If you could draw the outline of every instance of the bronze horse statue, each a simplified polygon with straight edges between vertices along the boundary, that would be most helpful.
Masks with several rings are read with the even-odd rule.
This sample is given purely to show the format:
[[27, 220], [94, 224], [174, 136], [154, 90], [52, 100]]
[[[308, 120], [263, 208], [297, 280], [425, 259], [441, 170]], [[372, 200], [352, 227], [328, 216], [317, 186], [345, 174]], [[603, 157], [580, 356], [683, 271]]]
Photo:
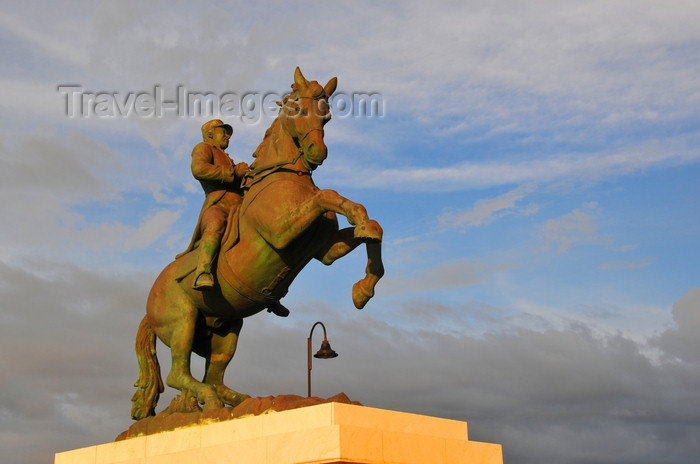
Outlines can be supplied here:
[[[285, 97], [278, 114], [253, 155], [254, 159], [244, 181], [246, 192], [236, 213], [230, 215], [228, 227], [217, 258], [215, 288], [202, 291], [192, 289], [198, 249], [181, 256], [167, 266], [157, 278], [148, 296], [145, 316], [139, 326], [136, 339], [136, 350], [139, 366], [137, 390], [132, 399], [132, 418], [138, 420], [154, 414], [156, 404], [163, 387], [155, 346], [157, 336], [171, 350], [172, 366], [165, 383], [181, 392], [170, 407], [180, 410], [209, 410], [240, 403], [248, 397], [229, 388], [223, 384], [225, 370], [234, 355], [243, 319], [261, 311], [284, 296], [295, 277], [314, 258], [328, 265], [365, 242], [368, 259], [364, 277], [353, 285], [352, 298], [355, 306], [360, 310], [374, 294], [375, 285], [384, 273], [381, 257], [382, 228], [367, 216], [366, 209], [331, 190], [320, 189], [314, 184], [311, 174], [327, 157], [327, 148], [324, 142], [324, 126], [331, 118], [328, 100], [335, 90], [338, 80], [334, 77], [323, 87], [315, 81], [308, 81], [296, 67], [291, 93]], [[202, 383], [194, 378], [189, 367], [192, 351], [206, 360], [205, 374]], [[344, 215], [352, 227], [339, 229], [336, 213]]]

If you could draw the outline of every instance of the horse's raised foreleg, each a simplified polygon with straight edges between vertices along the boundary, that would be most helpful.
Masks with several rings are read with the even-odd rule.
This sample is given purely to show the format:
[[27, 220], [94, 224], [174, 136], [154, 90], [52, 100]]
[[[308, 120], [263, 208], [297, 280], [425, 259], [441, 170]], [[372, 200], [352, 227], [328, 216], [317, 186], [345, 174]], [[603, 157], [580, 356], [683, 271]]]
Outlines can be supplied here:
[[240, 332], [244, 321], [241, 319], [226, 323], [220, 328], [212, 329], [211, 335], [208, 340], [208, 346], [205, 353], [200, 353], [206, 358], [206, 366], [205, 370], [204, 383], [213, 387], [221, 401], [232, 406], [236, 406], [246, 399], [251, 398], [247, 395], [239, 393], [225, 386], [223, 381], [225, 370], [235, 353]]
[[381, 241], [383, 232], [381, 228], [377, 222], [370, 219], [364, 206], [354, 202], [342, 196], [333, 190], [319, 190], [313, 199], [322, 210], [327, 211], [332, 211], [344, 215], [350, 224], [354, 226], [354, 237], [364, 240], [377, 241]]
[[277, 249], [283, 249], [306, 230], [317, 219], [328, 211], [344, 215], [350, 224], [354, 226], [353, 233], [354, 237], [363, 241], [381, 241], [382, 235], [382, 229], [376, 221], [370, 219], [364, 206], [358, 203], [353, 202], [332, 190], [320, 190], [285, 217], [278, 220], [271, 224], [267, 221], [259, 221], [266, 226], [265, 230], [259, 230], [260, 234], [264, 236], [270, 245]]
[[[365, 272], [365, 277], [353, 285], [352, 297], [354, 305], [361, 310], [374, 295], [374, 289], [377, 283], [384, 273], [384, 269], [381, 256], [381, 243], [375, 242], [371, 242], [366, 244], [368, 260]], [[355, 227], [342, 229], [338, 231], [332, 236], [327, 245], [316, 258], [328, 266], [336, 260], [346, 255], [366, 240], [355, 236]]]

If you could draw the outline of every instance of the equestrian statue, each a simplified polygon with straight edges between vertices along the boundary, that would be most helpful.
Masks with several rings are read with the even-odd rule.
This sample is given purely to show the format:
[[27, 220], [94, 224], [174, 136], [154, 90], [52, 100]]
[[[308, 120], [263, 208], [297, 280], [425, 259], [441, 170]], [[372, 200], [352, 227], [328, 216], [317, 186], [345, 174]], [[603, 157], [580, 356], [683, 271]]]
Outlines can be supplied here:
[[[291, 92], [279, 103], [279, 113], [254, 153], [251, 165], [233, 163], [224, 151], [232, 132], [231, 127], [218, 120], [207, 122], [202, 129], [204, 141], [193, 150], [192, 171], [205, 189], [206, 197], [191, 245], [163, 270], [155, 281], [147, 299], [146, 313], [139, 326], [136, 338], [136, 351], [139, 368], [131, 414], [135, 421], [154, 415], [158, 398], [164, 389], [156, 352], [156, 338], [170, 348], [172, 361], [165, 383], [181, 392], [169, 408], [184, 411], [219, 409], [225, 405], [236, 406], [249, 397], [223, 385], [225, 370], [235, 353], [243, 319], [266, 309], [284, 317], [288, 312], [279, 302], [298, 273], [314, 258], [329, 265], [362, 244], [366, 244], [367, 260], [364, 277], [352, 286], [352, 301], [361, 310], [373, 296], [375, 287], [384, 272], [381, 256], [382, 229], [376, 221], [369, 218], [365, 208], [332, 190], [320, 189], [314, 184], [312, 173], [327, 157], [327, 148], [324, 142], [324, 126], [331, 119], [329, 99], [338, 85], [335, 76], [324, 86], [305, 78], [297, 67]], [[191, 375], [190, 358], [193, 352], [205, 359], [205, 373], [201, 383]], [[339, 229], [336, 213], [345, 216], [351, 227]]]

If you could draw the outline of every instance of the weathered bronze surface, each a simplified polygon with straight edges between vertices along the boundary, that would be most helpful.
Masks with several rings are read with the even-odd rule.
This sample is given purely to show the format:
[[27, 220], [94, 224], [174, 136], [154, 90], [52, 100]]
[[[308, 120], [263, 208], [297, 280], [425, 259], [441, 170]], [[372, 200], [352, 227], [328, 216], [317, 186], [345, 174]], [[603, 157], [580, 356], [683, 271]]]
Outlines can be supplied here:
[[[276, 312], [292, 281], [312, 258], [329, 265], [364, 243], [368, 258], [364, 277], [352, 286], [352, 301], [361, 310], [374, 294], [375, 286], [384, 273], [381, 257], [382, 229], [376, 221], [370, 219], [364, 207], [330, 190], [319, 189], [312, 180], [311, 172], [322, 164], [327, 155], [323, 127], [330, 119], [328, 99], [336, 89], [337, 79], [333, 78], [323, 87], [315, 81], [307, 81], [297, 67], [291, 92], [280, 104], [279, 113], [253, 155], [255, 159], [248, 170], [244, 163], [235, 166], [223, 151], [228, 143], [229, 127], [218, 120], [203, 128], [204, 142], [193, 150], [193, 173], [197, 177], [195, 165], [200, 157], [219, 173], [202, 182], [207, 197], [191, 245], [161, 272], [150, 291], [144, 317], [137, 332], [136, 349], [139, 366], [137, 390], [132, 399], [132, 418], [138, 420], [153, 415], [163, 385], [155, 349], [156, 337], [170, 347], [173, 364], [165, 382], [182, 393], [170, 407], [182, 412], [199, 410], [212, 411], [228, 405], [235, 406], [250, 397], [224, 386], [224, 373], [235, 352], [243, 319], [268, 308]], [[190, 359], [192, 351], [206, 359], [205, 378], [200, 382], [191, 376]], [[339, 230], [336, 213], [344, 215], [352, 226]], [[207, 217], [213, 205], [218, 210], [213, 220]], [[226, 220], [222, 227], [222, 210]]]

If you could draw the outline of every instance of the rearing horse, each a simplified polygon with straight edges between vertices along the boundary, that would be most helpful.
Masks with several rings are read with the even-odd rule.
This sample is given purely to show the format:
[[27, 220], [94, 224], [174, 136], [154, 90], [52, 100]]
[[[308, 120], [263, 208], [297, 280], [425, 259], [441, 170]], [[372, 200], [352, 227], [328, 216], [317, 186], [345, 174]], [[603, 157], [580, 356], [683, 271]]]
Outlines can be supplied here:
[[[200, 403], [206, 411], [238, 403], [249, 397], [225, 386], [223, 382], [225, 369], [234, 355], [243, 319], [259, 312], [284, 296], [293, 280], [312, 258], [329, 265], [361, 244], [366, 243], [368, 260], [364, 277], [353, 285], [352, 298], [355, 306], [360, 310], [374, 294], [375, 285], [384, 272], [381, 256], [382, 229], [377, 222], [369, 218], [364, 207], [345, 198], [334, 191], [319, 189], [312, 180], [311, 172], [323, 162], [327, 155], [323, 127], [331, 118], [328, 101], [338, 84], [335, 76], [323, 87], [315, 81], [307, 81], [297, 67], [291, 92], [280, 105], [279, 113], [253, 155], [255, 159], [244, 181], [246, 192], [237, 213], [230, 215], [228, 229], [221, 246], [216, 267], [216, 286], [203, 292], [192, 288], [197, 259], [197, 249], [179, 257], [161, 272], [149, 293], [145, 315], [137, 331], [136, 350], [139, 366], [137, 390], [132, 399], [132, 418], [139, 419], [152, 415], [163, 387], [155, 346], [157, 336], [171, 350], [172, 366], [165, 383], [181, 392], [176, 408], [198, 409]], [[192, 351], [206, 359], [205, 374], [202, 383], [194, 378], [189, 367]], [[339, 231], [336, 213], [344, 215], [352, 226]]]

